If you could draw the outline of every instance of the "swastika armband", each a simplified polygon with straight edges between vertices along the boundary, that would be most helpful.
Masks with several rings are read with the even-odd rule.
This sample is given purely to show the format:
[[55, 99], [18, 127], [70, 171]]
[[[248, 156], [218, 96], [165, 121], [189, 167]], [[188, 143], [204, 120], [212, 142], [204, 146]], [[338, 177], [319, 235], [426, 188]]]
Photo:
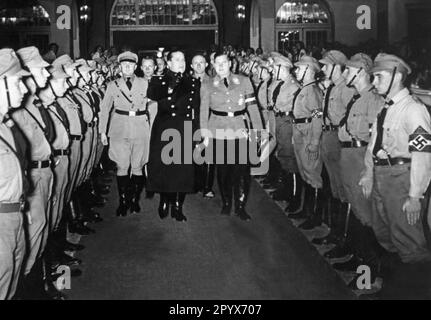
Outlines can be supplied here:
[[311, 117], [314, 118], [321, 118], [323, 116], [323, 112], [317, 109], [316, 109], [312, 111]]
[[431, 153], [431, 134], [429, 133], [424, 129], [420, 126], [419, 126], [412, 135], [409, 136], [409, 152], [422, 152]]

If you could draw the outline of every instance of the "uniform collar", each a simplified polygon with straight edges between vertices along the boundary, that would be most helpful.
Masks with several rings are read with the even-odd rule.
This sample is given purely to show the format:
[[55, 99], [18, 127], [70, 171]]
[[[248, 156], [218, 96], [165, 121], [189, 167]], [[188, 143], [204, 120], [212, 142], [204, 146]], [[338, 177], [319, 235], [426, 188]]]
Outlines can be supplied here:
[[341, 85], [341, 84], [345, 83], [345, 80], [341, 75], [337, 80], [333, 81], [334, 85], [337, 86]]
[[394, 104], [398, 103], [400, 101], [409, 95], [410, 95], [409, 89], [405, 88], [400, 91], [393, 97], [389, 100], [392, 100]]

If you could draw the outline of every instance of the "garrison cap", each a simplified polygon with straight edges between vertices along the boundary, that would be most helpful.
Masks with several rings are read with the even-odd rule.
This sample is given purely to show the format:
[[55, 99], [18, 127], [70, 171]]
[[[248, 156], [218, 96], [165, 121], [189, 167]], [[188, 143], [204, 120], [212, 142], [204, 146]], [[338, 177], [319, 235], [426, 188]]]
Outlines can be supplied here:
[[17, 53], [21, 60], [24, 66], [28, 67], [29, 68], [46, 68], [50, 66], [50, 64], [44, 60], [40, 54], [39, 50], [36, 47], [32, 46], [31, 47], [27, 47], [19, 49]]
[[118, 61], [119, 63], [124, 62], [132, 62], [137, 64], [138, 62], [138, 57], [135, 53], [128, 51], [121, 53], [118, 57]]
[[397, 71], [404, 74], [409, 75], [412, 71], [408, 64], [402, 59], [392, 54], [381, 53], [379, 54], [378, 54], [374, 61], [374, 64], [371, 70], [372, 73], [380, 71], [386, 71], [393, 72], [396, 67]]
[[0, 49], [0, 78], [11, 76], [18, 76], [20, 77], [25, 76], [29, 76], [32, 74], [22, 69], [21, 64], [15, 51], [11, 49]]
[[373, 62], [371, 58], [366, 54], [362, 53], [358, 53], [354, 55], [346, 62], [346, 66], [351, 67], [364, 69], [366, 73], [370, 72], [370, 71], [373, 66]]
[[301, 57], [299, 61], [294, 64], [296, 67], [303, 66], [307, 66], [310, 68], [312, 68], [315, 72], [319, 72], [321, 69], [317, 60], [314, 58], [310, 56], [305, 55]]
[[347, 57], [341, 51], [335, 50], [330, 50], [325, 53], [322, 59], [319, 60], [319, 62], [325, 65], [329, 64], [334, 65], [340, 65], [344, 66], [345, 65], [347, 61]]

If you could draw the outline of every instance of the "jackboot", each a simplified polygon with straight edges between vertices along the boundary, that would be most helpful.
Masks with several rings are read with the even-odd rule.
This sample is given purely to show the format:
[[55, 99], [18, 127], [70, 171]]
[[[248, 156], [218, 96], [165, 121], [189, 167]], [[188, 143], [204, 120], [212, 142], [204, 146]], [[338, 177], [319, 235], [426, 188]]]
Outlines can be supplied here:
[[169, 200], [169, 194], [167, 193], [160, 193], [160, 201], [158, 211], [159, 215], [161, 219], [165, 219], [169, 214], [170, 201]]
[[242, 220], [246, 221], [251, 220], [251, 218], [246, 211], [245, 208], [247, 202], [249, 191], [251, 178], [249, 172], [242, 172], [240, 175], [238, 180], [234, 182], [234, 187], [235, 209], [235, 214]]
[[292, 176], [293, 181], [292, 182], [292, 195], [290, 199], [289, 198], [289, 202], [284, 211], [291, 214], [296, 213], [300, 210], [303, 202], [304, 186], [305, 184], [301, 177], [302, 176], [298, 173], [293, 173]]
[[184, 221], [188, 221], [186, 217], [183, 213], [183, 205], [185, 198], [186, 194], [184, 193], [175, 193], [173, 199], [173, 201], [171, 205], [171, 216], [180, 222]]
[[295, 220], [306, 219], [311, 215], [313, 211], [313, 207], [314, 189], [312, 186], [305, 182], [303, 187], [304, 189], [304, 199], [302, 209], [298, 212], [296, 212], [288, 213], [288, 217]]
[[70, 201], [69, 206], [67, 211], [66, 211], [69, 216], [69, 230], [71, 233], [75, 233], [81, 235], [88, 235], [96, 232], [92, 229], [84, 225], [83, 216], [79, 203], [76, 199], [77, 198], [73, 197], [73, 200]]
[[313, 188], [312, 206], [312, 210], [311, 214], [306, 221], [299, 226], [300, 229], [307, 230], [311, 230], [321, 225], [322, 224], [323, 206], [323, 197], [322, 188], [316, 189], [318, 188]]
[[278, 201], [289, 201], [293, 198], [294, 180], [293, 173], [288, 173], [283, 170], [280, 174], [279, 180], [279, 184], [274, 192], [271, 193], [273, 200]]
[[117, 180], [119, 195], [119, 206], [116, 211], [117, 216], [127, 216], [127, 210], [129, 209], [127, 195], [128, 197], [128, 189], [130, 184], [130, 180], [129, 176], [117, 176]]
[[139, 207], [140, 196], [143, 190], [145, 182], [145, 180], [144, 176], [140, 176], [132, 175], [131, 180], [132, 191], [132, 195], [130, 207], [131, 213], [139, 213], [141, 210], [140, 205]]
[[222, 202], [222, 206], [221, 215], [230, 215], [232, 207], [233, 187], [231, 183], [231, 179], [227, 165], [219, 165], [217, 168], [217, 178]]
[[204, 169], [204, 176], [203, 197], [206, 198], [210, 198], [208, 199], [214, 198], [215, 194], [214, 195], [213, 187], [215, 172], [215, 165], [213, 164], [206, 164], [206, 163], [202, 166], [204, 166], [203, 171]]

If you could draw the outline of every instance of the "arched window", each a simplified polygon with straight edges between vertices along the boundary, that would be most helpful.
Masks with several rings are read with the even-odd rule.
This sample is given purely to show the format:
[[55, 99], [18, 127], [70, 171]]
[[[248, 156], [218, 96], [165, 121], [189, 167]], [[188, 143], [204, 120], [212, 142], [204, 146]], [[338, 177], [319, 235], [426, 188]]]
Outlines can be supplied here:
[[319, 46], [331, 40], [332, 34], [332, 30], [331, 17], [329, 8], [323, 0], [297, 0], [285, 2], [278, 10], [276, 17], [276, 28], [278, 43], [278, 47], [279, 51], [287, 51], [299, 42], [304, 43], [305, 47], [311, 48], [314, 46]]
[[189, 29], [195, 28], [214, 29], [218, 28], [217, 14], [215, 7], [211, 0], [117, 0], [113, 7], [111, 17], [111, 28], [122, 27], [127, 26], [131, 27], [133, 26], [143, 30], [152, 28], [169, 27]]
[[49, 14], [47, 12], [41, 5], [36, 5], [27, 7], [19, 8], [5, 8], [0, 10], [0, 25], [3, 26], [49, 26], [50, 24]]

